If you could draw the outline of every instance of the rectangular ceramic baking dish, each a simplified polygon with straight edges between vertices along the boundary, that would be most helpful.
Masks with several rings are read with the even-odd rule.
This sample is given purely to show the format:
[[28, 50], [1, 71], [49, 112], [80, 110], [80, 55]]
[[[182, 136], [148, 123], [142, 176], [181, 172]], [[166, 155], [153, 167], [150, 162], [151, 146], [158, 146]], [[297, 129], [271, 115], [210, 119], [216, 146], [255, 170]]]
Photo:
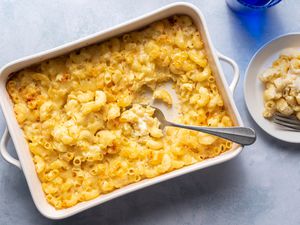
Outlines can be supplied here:
[[[239, 76], [239, 71], [235, 62], [229, 58], [218, 53], [213, 46], [207, 28], [206, 23], [202, 14], [198, 8], [193, 5], [186, 3], [175, 3], [154, 11], [138, 18], [79, 40], [64, 45], [59, 47], [17, 60], [6, 65], [0, 71], [0, 87], [1, 105], [3, 113], [7, 123], [7, 128], [4, 133], [1, 140], [1, 154], [6, 161], [18, 167], [23, 171], [31, 193], [34, 202], [39, 211], [47, 218], [56, 219], [60, 219], [65, 218], [118, 197], [142, 188], [188, 173], [221, 163], [231, 159], [238, 155], [243, 150], [241, 146], [234, 144], [232, 149], [218, 156], [159, 176], [154, 178], [143, 180], [98, 197], [92, 200], [80, 203], [72, 207], [65, 209], [57, 210], [46, 201], [40, 182], [36, 173], [33, 161], [26, 141], [15, 117], [11, 101], [6, 89], [6, 83], [10, 75], [14, 72], [47, 59], [49, 59], [92, 44], [97, 43], [109, 38], [144, 27], [155, 21], [163, 19], [176, 14], [184, 14], [190, 16], [194, 21], [201, 34], [208, 55], [208, 59], [216, 78], [217, 84], [225, 102], [225, 104], [236, 126], [243, 126], [240, 116], [233, 99], [233, 92], [237, 84]], [[220, 65], [220, 59], [232, 65], [234, 75], [231, 83], [228, 87]], [[6, 146], [10, 136], [14, 144], [19, 160], [13, 158], [7, 151]]]

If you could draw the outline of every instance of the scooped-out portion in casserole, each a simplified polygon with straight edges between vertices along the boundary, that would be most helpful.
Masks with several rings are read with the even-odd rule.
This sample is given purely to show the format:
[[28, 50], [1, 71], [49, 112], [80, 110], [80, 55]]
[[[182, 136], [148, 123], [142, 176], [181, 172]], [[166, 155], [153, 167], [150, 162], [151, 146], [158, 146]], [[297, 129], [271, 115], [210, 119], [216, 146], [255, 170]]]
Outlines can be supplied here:
[[144, 89], [152, 89], [154, 99], [159, 99], [170, 106], [174, 103], [169, 91], [157, 88], [167, 82], [171, 82], [180, 102], [180, 114], [176, 120], [181, 123], [217, 127], [226, 127], [234, 125], [225, 109], [222, 97], [219, 92], [211, 70], [200, 34], [189, 16], [178, 15], [154, 23], [140, 30], [128, 33], [112, 39], [74, 51], [66, 55], [48, 60], [15, 73], [7, 83], [7, 89], [12, 100], [16, 118], [28, 143], [47, 201], [58, 209], [70, 207], [80, 202], [89, 200], [127, 185], [147, 178], [151, 178], [201, 161], [219, 155], [232, 147], [232, 143], [217, 137], [202, 133], [177, 128], [169, 127], [163, 132], [159, 127], [159, 121], [153, 117], [154, 109], [149, 106], [144, 106], [149, 100], [143, 96]]

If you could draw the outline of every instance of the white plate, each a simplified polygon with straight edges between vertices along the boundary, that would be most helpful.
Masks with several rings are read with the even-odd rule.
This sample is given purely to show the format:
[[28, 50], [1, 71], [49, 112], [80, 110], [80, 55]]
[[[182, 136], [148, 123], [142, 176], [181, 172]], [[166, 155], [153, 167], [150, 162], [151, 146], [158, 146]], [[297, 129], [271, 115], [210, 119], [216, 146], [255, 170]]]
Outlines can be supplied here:
[[244, 84], [244, 95], [246, 104], [249, 111], [252, 117], [261, 128], [266, 132], [272, 136], [276, 138], [287, 142], [294, 143], [300, 143], [300, 133], [295, 131], [286, 130], [282, 127], [264, 118], [262, 114], [264, 106], [263, 97], [263, 92], [264, 88], [263, 83], [259, 80], [258, 75], [262, 71], [268, 67], [271, 66], [273, 61], [278, 58], [281, 51], [286, 48], [295, 48], [300, 49], [300, 33], [292, 33], [290, 34], [284, 35], [274, 39], [266, 44], [258, 50], [251, 60], [246, 71], [246, 74]]

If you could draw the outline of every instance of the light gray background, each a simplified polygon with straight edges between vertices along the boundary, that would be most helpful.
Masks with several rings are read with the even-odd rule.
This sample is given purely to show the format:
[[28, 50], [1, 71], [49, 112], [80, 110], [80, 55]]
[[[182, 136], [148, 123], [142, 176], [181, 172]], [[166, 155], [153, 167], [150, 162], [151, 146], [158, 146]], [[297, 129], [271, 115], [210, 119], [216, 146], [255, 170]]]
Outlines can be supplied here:
[[[245, 149], [238, 157], [231, 161], [215, 167], [206, 169], [147, 188], [117, 199], [62, 221], [52, 221], [45, 218], [35, 208], [23, 175], [21, 171], [0, 159], [0, 225], [30, 225], [63, 224], [82, 225], [105, 224], [115, 225], [128, 224], [138, 225], [163, 224], [167, 225], [214, 224], [225, 225], [229, 224], [248, 225], [300, 224], [300, 146], [288, 144], [274, 139], [262, 131], [249, 116], [244, 101], [242, 92], [244, 72], [251, 57], [260, 46], [275, 37], [281, 34], [300, 31], [300, 2], [295, 0], [285, 0], [277, 6], [267, 12], [258, 20], [247, 20], [232, 13], [226, 5], [224, 0], [195, 0], [191, 2], [201, 9], [207, 21], [212, 40], [218, 50], [236, 60], [241, 70], [241, 78], [235, 96], [238, 108], [246, 125], [253, 127], [257, 130], [258, 140], [254, 145]], [[88, 1], [72, 0], [32, 1], [0, 0], [0, 66], [18, 58], [42, 51], [69, 42], [125, 21], [153, 10], [172, 2], [165, 0], [118, 0]], [[0, 133], [2, 133], [6, 125], [1, 112], [0, 119]], [[225, 66], [226, 75], [231, 73], [229, 67]], [[256, 25], [249, 23], [249, 21], [256, 21]]]

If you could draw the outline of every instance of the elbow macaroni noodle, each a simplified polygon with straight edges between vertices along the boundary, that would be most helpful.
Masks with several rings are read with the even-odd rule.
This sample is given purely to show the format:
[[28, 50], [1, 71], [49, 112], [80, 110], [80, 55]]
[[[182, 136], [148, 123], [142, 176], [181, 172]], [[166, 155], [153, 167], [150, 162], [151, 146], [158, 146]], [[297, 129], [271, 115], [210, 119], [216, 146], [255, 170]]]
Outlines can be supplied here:
[[265, 105], [263, 115], [266, 118], [270, 118], [277, 112], [286, 116], [290, 116], [293, 115], [300, 120], [300, 51], [293, 49], [285, 49], [277, 60], [273, 62], [272, 66], [264, 71], [260, 76], [261, 81], [265, 84], [264, 97]]
[[153, 94], [153, 98], [156, 99], [158, 99], [166, 103], [170, 106], [173, 104], [173, 101], [171, 96], [169, 92], [168, 94], [168, 91], [163, 89], [156, 89], [158, 90], [154, 90]]
[[203, 133], [170, 127], [163, 132], [159, 127], [159, 121], [153, 117], [154, 110], [149, 106], [145, 107], [141, 105], [147, 103], [141, 93], [146, 86], [154, 91], [154, 97], [172, 105], [172, 98], [166, 90], [157, 91], [156, 87], [168, 81], [172, 81], [176, 92], [181, 103], [178, 121], [187, 124], [221, 127], [232, 126], [232, 122], [225, 109], [222, 98], [218, 91], [214, 77], [210, 68], [200, 35], [191, 19], [186, 16], [176, 16], [154, 23], [142, 30], [129, 33], [102, 43], [83, 48], [66, 55], [48, 60], [15, 73], [7, 83], [7, 88], [12, 100], [17, 120], [23, 130], [29, 146], [47, 201], [58, 209], [70, 207], [80, 202], [92, 199], [98, 196], [143, 179], [150, 178], [218, 155], [232, 147], [231, 142]]

